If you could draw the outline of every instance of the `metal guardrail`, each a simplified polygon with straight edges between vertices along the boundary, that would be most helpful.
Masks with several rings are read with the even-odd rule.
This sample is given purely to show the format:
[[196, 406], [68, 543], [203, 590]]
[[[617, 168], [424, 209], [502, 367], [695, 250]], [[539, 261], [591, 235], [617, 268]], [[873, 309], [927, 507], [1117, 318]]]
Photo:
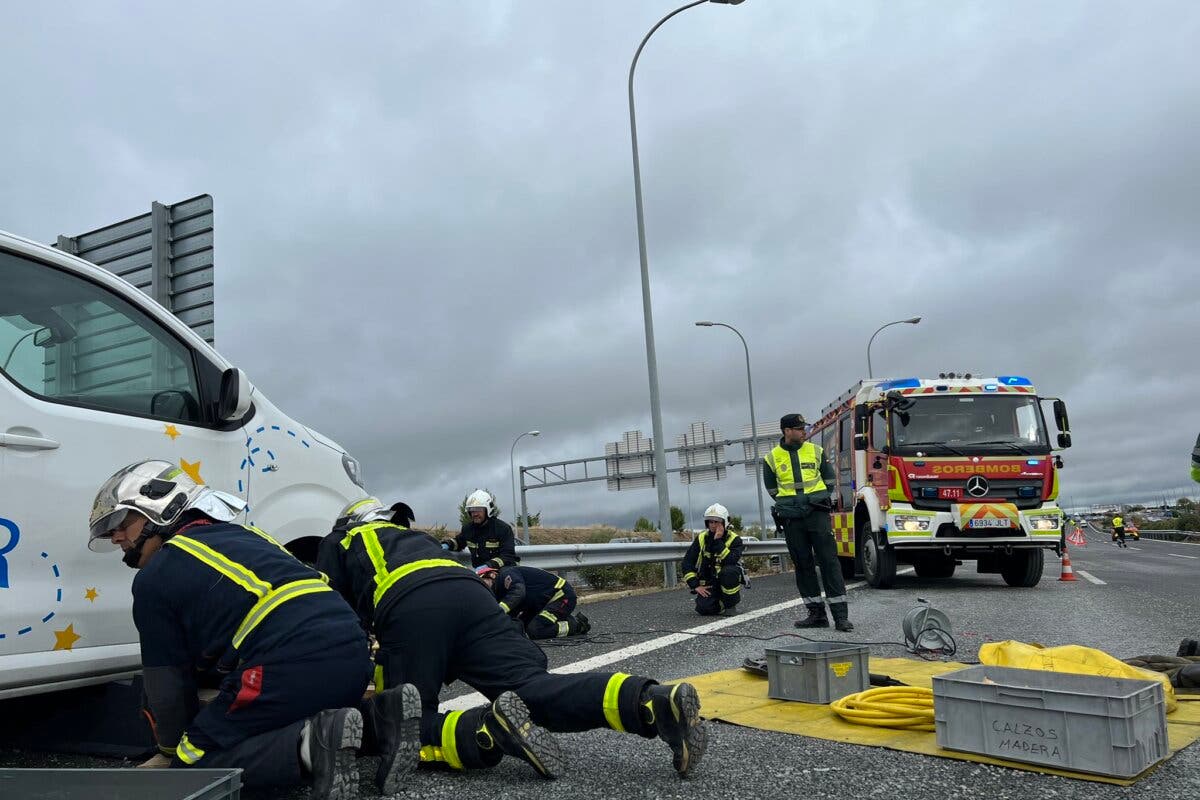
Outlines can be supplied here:
[[[660, 563], [682, 559], [691, 542], [646, 542], [640, 543], [597, 544], [570, 544], [517, 546], [517, 553], [521, 564], [549, 570], [642, 563]], [[787, 553], [786, 543], [782, 538], [763, 541], [745, 541], [743, 557], [773, 556]]]
[[1139, 536], [1142, 538], [1171, 541], [1176, 537], [1183, 537], [1200, 539], [1200, 533], [1188, 531], [1172, 530], [1139, 530]]

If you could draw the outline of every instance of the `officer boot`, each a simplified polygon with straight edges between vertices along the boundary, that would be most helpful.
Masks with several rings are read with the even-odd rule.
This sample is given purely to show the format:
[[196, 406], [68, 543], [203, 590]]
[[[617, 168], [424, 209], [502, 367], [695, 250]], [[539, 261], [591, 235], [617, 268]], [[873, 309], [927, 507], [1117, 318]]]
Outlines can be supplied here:
[[420, 694], [413, 684], [405, 684], [374, 695], [370, 701], [370, 713], [380, 753], [380, 760], [375, 777], [376, 785], [382, 795], [392, 795], [400, 790], [402, 781], [419, 763], [421, 745], [420, 738], [420, 724], [422, 709]]
[[700, 701], [695, 688], [686, 682], [669, 686], [653, 684], [646, 687], [639, 701], [640, 712], [644, 723], [653, 726], [658, 736], [669, 745], [672, 751], [674, 768], [681, 777], [686, 777], [704, 755], [707, 745], [707, 733], [699, 716]]
[[519, 758], [529, 763], [543, 778], [552, 779], [565, 770], [565, 759], [557, 742], [549, 732], [533, 724], [527, 706], [515, 692], [509, 691], [502, 694], [493, 702], [476, 734], [476, 740], [481, 750], [498, 749], [505, 754]]
[[836, 629], [841, 632], [850, 632], [854, 630], [854, 626], [848, 619], [848, 608], [846, 602], [830, 604], [830, 608], [834, 621]]
[[827, 628], [829, 625], [824, 605], [820, 603], [815, 604], [807, 604], [808, 616], [795, 622], [794, 626], [798, 628]]
[[576, 622], [576, 629], [574, 630], [572, 635], [585, 635], [591, 630], [591, 624], [588, 618], [583, 613], [577, 613], [574, 615]]
[[323, 711], [306, 721], [301, 733], [300, 756], [303, 765], [310, 771], [312, 783], [310, 797], [314, 800], [349, 800], [357, 796], [356, 750], [361, 746], [363, 726], [362, 716], [357, 708], [343, 708]]

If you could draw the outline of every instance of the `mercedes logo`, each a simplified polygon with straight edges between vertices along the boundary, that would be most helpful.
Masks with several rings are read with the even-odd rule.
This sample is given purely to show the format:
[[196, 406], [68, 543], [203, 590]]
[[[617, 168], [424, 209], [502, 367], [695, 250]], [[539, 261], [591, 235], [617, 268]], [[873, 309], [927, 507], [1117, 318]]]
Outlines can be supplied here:
[[976, 498], [984, 497], [989, 493], [990, 487], [986, 478], [979, 475], [975, 475], [968, 479], [966, 483], [966, 489], [967, 493]]

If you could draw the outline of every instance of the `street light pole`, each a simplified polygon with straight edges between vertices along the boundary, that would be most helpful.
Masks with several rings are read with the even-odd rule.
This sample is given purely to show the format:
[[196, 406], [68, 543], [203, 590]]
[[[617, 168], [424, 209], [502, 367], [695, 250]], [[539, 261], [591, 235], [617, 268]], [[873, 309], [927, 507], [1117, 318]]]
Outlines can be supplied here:
[[[510, 450], [510, 482], [512, 489], [512, 493], [514, 514], [518, 514], [516, 499], [514, 454], [516, 445], [523, 437], [528, 435], [536, 437], [540, 435], [540, 430], [532, 430], [521, 434], [515, 439]], [[528, 519], [521, 520], [521, 528], [523, 535], [523, 543], [529, 545]]]
[[[672, 532], [664, 437], [661, 412], [658, 374], [654, 339], [644, 215], [633, 86], [635, 70], [642, 51], [653, 34], [671, 18], [684, 11], [705, 3], [710, 0], [696, 0], [672, 11], [656, 23], [642, 39], [632, 59], [628, 77], [628, 92], [636, 210], [648, 375], [651, 407], [655, 481], [658, 495], [660, 536], [662, 541], [672, 541]], [[664, 583], [672, 587], [675, 582], [674, 562], [667, 562], [664, 567]], [[735, 5], [744, 0], [712, 0], [721, 3]]]
[[920, 316], [903, 320], [899, 320], [887, 323], [876, 330], [869, 341], [867, 349], [868, 371], [868, 377], [873, 379], [873, 374], [870, 353], [870, 349], [875, 337], [881, 331], [890, 326], [900, 324], [919, 324], [922, 318]]
[[[745, 354], [747, 381], [750, 409], [751, 429], [755, 466], [755, 470], [759, 470], [759, 438], [757, 434], [757, 429], [751, 377], [750, 358], [747, 344], [743, 335], [733, 326], [725, 323], [708, 321], [697, 321], [694, 325], [702, 327], [710, 327], [717, 326], [727, 328], [734, 332], [742, 342]], [[768, 538], [765, 522], [765, 513], [762, 492], [762, 484], [757, 471], [752, 474], [754, 475], [760, 520], [761, 535], [764, 539]]]

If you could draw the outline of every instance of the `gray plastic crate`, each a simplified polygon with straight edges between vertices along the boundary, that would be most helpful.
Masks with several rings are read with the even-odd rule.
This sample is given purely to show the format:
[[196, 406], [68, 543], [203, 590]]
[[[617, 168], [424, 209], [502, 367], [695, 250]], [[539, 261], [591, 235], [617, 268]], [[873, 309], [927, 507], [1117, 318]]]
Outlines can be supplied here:
[[25, 800], [240, 800], [241, 769], [128, 769], [0, 769], [0, 797]]
[[1169, 753], [1163, 687], [1158, 681], [1125, 679], [990, 666], [977, 666], [933, 677], [936, 740], [939, 747], [1113, 777], [1131, 778], [1166, 757]]
[[824, 704], [869, 688], [869, 651], [868, 647], [829, 642], [807, 642], [766, 649], [769, 698]]

